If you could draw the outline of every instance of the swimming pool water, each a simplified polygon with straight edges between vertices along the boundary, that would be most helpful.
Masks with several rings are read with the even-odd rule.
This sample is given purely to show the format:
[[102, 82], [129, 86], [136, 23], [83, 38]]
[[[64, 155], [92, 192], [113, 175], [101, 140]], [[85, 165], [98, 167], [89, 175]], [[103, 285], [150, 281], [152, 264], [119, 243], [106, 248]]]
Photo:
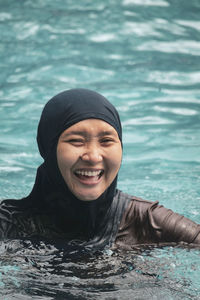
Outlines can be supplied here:
[[[200, 1], [157, 0], [85, 1], [54, 0], [18, 1], [0, 1], [0, 86], [0, 198], [19, 198], [28, 194], [33, 186], [37, 167], [42, 161], [39, 156], [35, 139], [39, 117], [42, 109], [47, 100], [55, 94], [63, 90], [76, 87], [83, 87], [96, 90], [105, 95], [118, 109], [122, 120], [124, 151], [123, 162], [119, 177], [119, 188], [126, 192], [151, 200], [158, 200], [162, 204], [200, 223], [200, 185], [199, 181], [200, 165]], [[52, 245], [40, 245], [24, 258], [22, 244], [15, 253], [17, 240], [1, 244], [0, 286], [2, 295], [10, 299], [28, 299], [32, 297], [36, 299], [101, 299], [130, 299], [134, 293], [136, 299], [154, 299], [198, 299], [200, 295], [200, 266], [198, 249], [167, 248], [141, 253], [113, 253], [96, 255], [79, 253], [74, 258], [70, 250], [52, 249]]]

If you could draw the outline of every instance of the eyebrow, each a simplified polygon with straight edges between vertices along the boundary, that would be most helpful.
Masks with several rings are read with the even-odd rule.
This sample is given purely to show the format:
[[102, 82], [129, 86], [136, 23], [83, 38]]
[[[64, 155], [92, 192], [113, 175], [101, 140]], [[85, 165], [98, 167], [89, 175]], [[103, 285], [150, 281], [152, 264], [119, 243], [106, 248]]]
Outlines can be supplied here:
[[[71, 131], [68, 133], [64, 134], [64, 137], [67, 137], [71, 135], [78, 135], [86, 137], [87, 136], [87, 132], [83, 131]], [[100, 132], [97, 136], [101, 136], [100, 137], [108, 135], [113, 135], [114, 133], [114, 131], [104, 131]]]

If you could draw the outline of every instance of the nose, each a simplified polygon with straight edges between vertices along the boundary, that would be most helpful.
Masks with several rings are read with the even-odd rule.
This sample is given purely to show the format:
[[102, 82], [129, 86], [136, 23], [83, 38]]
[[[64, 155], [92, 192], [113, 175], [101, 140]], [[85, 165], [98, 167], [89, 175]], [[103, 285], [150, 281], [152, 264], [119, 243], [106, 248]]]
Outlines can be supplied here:
[[91, 164], [96, 164], [102, 161], [103, 159], [100, 147], [98, 145], [94, 145], [93, 143], [89, 145], [88, 145], [81, 156], [82, 161], [89, 162]]

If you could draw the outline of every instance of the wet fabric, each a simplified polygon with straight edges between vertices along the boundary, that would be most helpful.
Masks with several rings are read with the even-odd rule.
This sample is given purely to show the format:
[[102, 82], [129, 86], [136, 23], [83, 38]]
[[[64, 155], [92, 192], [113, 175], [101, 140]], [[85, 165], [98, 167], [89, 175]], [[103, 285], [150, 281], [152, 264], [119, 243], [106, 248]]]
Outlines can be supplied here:
[[[156, 245], [160, 246], [183, 242], [188, 243], [200, 244], [200, 225], [158, 204], [158, 202], [152, 202], [128, 195], [118, 190], [112, 203], [112, 207], [102, 220], [98, 233], [91, 239], [84, 243], [85, 238], [80, 228], [78, 233], [73, 231], [72, 227], [70, 231], [61, 228], [54, 215], [37, 211], [36, 208], [27, 205], [27, 199], [21, 200], [5, 200], [0, 206], [0, 238], [36, 238], [54, 241], [62, 239], [66, 241], [79, 239], [82, 244], [93, 249], [107, 247], [128, 249], [128, 250], [149, 245]], [[120, 218], [117, 217], [119, 212], [121, 212]], [[111, 231], [115, 234], [110, 234]]]
[[158, 201], [154, 202], [147, 201], [136, 197], [132, 197], [129, 206], [126, 211], [123, 215], [116, 238], [115, 243], [115, 247], [118, 247], [128, 249], [136, 248], [136, 245], [140, 247], [146, 245], [164, 245], [174, 243], [178, 243], [183, 242], [191, 244], [200, 244], [200, 225], [181, 215], [177, 213], [175, 213], [171, 210], [159, 205]]
[[72, 89], [58, 94], [48, 101], [43, 110], [39, 124], [38, 129], [37, 140], [40, 153], [45, 160], [51, 152], [53, 148], [57, 143], [58, 139], [62, 132], [71, 126], [80, 121], [93, 118], [102, 120], [110, 124], [117, 131], [120, 141], [122, 141], [122, 131], [120, 119], [117, 111], [113, 105], [104, 97], [98, 93], [90, 90], [84, 89]]

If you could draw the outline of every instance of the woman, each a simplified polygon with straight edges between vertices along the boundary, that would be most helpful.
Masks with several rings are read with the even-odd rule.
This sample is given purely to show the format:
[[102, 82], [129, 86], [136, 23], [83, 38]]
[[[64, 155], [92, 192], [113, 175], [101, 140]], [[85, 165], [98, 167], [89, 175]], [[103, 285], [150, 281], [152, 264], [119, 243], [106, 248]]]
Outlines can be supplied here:
[[38, 168], [36, 179], [33, 189], [29, 196], [20, 200], [4, 200], [0, 207], [0, 238], [26, 238], [80, 240], [84, 245], [102, 247], [124, 247], [129, 249], [139, 244], [150, 244], [170, 242], [183, 242], [200, 244], [200, 225], [193, 222], [161, 206], [156, 202], [152, 203], [126, 194], [117, 189], [117, 175], [120, 167], [122, 156], [122, 130], [118, 113], [111, 103], [100, 94], [86, 89], [74, 89], [60, 93], [51, 99], [46, 105], [42, 113], [38, 128], [37, 140], [40, 153], [45, 162]]

